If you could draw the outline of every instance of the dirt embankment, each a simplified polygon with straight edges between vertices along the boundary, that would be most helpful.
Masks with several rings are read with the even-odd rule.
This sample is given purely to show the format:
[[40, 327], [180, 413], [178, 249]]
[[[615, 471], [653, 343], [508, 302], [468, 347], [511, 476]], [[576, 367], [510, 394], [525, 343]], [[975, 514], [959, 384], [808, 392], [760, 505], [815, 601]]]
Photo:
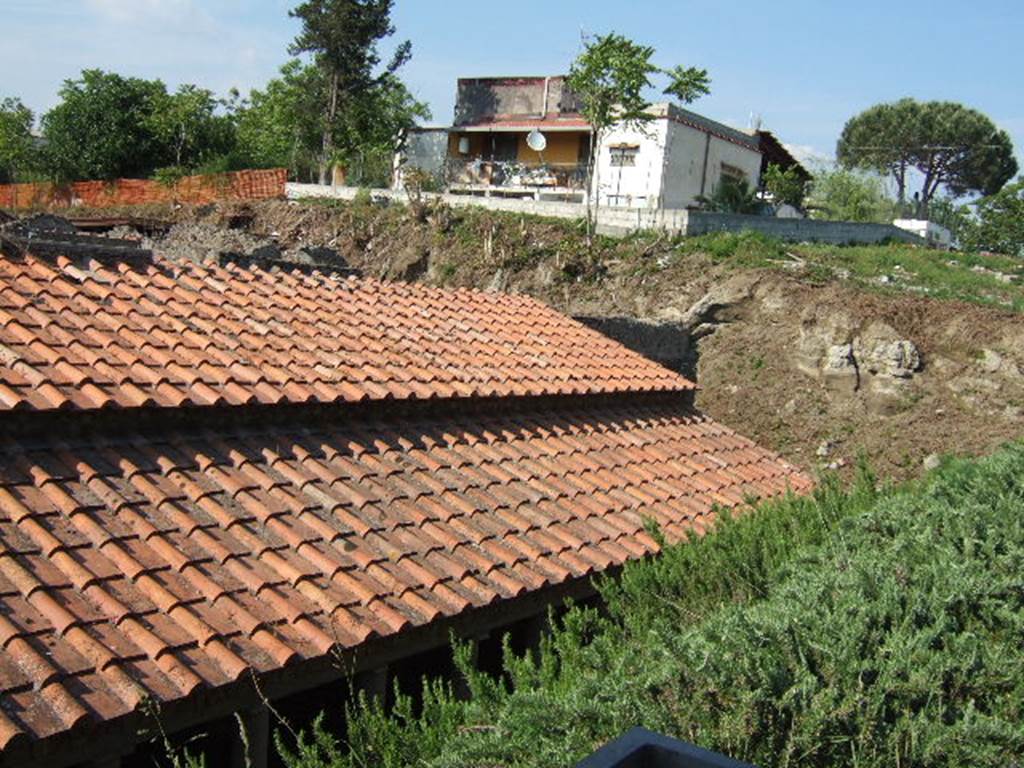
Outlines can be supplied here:
[[178, 222], [165, 237], [152, 241], [155, 251], [176, 258], [199, 258], [225, 251], [261, 254], [326, 266], [350, 266], [376, 277], [528, 293], [576, 316], [632, 318], [662, 324], [679, 333], [682, 347], [691, 351], [685, 364], [700, 386], [698, 405], [707, 413], [804, 466], [849, 468], [862, 453], [883, 477], [912, 476], [942, 453], [981, 453], [1024, 434], [1024, 315], [975, 304], [866, 290], [856, 284], [802, 269], [770, 269], [722, 261], [676, 241], [652, 235], [620, 240], [601, 239], [590, 249], [572, 224], [483, 212], [390, 207], [269, 202], [252, 205], [185, 209], [172, 213]]
[[699, 343], [698, 379], [702, 389], [697, 401], [702, 409], [805, 466], [850, 466], [862, 453], [880, 475], [899, 478], [916, 474], [939, 453], [983, 453], [1006, 441], [1024, 436], [1024, 317], [970, 304], [866, 293], [836, 283], [818, 286], [774, 274], [736, 277], [719, 287], [733, 290], [727, 313]]

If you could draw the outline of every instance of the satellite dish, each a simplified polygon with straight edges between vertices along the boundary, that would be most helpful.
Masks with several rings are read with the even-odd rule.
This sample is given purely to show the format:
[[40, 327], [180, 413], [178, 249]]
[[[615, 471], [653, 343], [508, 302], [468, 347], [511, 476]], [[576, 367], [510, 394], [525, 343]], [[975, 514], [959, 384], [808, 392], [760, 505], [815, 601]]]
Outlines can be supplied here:
[[547, 144], [546, 137], [536, 128], [534, 128], [527, 137], [526, 142], [529, 148], [534, 151], [539, 153], [545, 151]]

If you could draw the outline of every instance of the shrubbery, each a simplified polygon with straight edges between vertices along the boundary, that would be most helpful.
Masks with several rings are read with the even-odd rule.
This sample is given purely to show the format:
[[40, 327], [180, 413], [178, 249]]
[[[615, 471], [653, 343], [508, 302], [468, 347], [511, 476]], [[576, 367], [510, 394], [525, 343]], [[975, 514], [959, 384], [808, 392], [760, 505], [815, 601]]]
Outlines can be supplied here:
[[[866, 472], [849, 492], [825, 481], [813, 498], [764, 505], [757, 513], [726, 522], [704, 539], [668, 549], [661, 558], [627, 568], [621, 580], [601, 585], [608, 604], [607, 616], [577, 608], [567, 614], [535, 660], [507, 654], [504, 682], [469, 671], [472, 699], [456, 702], [447, 685], [425, 682], [423, 712], [417, 715], [406, 698], [388, 715], [365, 701], [349, 713], [349, 733], [338, 742], [323, 732], [287, 761], [293, 766], [567, 766], [638, 723], [764, 766], [1006, 766], [1008, 756], [1024, 754], [1024, 447], [1015, 444], [985, 460], [952, 462], [914, 486], [878, 491]], [[457, 653], [468, 671], [468, 651]]]

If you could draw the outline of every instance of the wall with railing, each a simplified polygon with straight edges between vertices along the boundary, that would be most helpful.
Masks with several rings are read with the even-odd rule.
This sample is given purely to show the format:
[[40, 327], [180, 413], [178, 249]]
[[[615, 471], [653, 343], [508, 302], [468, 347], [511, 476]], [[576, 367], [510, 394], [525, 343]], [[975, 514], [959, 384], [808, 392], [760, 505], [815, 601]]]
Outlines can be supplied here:
[[447, 158], [444, 167], [444, 179], [448, 186], [481, 186], [531, 188], [556, 188], [582, 190], [586, 187], [586, 166], [578, 163], [558, 163], [530, 164], [512, 160], [508, 161], [475, 159]]
[[[624, 236], [637, 231], [658, 230], [677, 235], [698, 235], [720, 232], [756, 231], [785, 241], [798, 242], [810, 241], [837, 244], [870, 244], [888, 241], [898, 241], [927, 245], [923, 238], [888, 224], [793, 219], [672, 209], [616, 207], [603, 207], [599, 210], [597, 232], [613, 236]], [[522, 214], [577, 220], [586, 217], [586, 206], [581, 203], [452, 194], [422, 193], [425, 199], [441, 201], [453, 207], [476, 207]], [[290, 199], [324, 197], [353, 200], [360, 190], [353, 187], [337, 187], [289, 183], [286, 190]], [[405, 203], [409, 199], [405, 192], [379, 189], [369, 191], [373, 200]]]

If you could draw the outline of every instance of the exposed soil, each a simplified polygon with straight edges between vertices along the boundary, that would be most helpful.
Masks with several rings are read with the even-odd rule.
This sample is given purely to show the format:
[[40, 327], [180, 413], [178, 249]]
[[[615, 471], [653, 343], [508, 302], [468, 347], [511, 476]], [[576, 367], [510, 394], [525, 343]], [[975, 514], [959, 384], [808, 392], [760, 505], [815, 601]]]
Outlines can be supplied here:
[[[899, 478], [916, 475], [932, 454], [959, 453], [982, 454], [1004, 442], [1024, 436], [1024, 317], [973, 305], [911, 297], [895, 297], [866, 293], [838, 284], [815, 286], [766, 274], [733, 308], [732, 316], [699, 342], [699, 406], [717, 419], [780, 451], [793, 461], [807, 467], [851, 468], [861, 454], [881, 476]], [[856, 385], [834, 386], [808, 363], [816, 353], [853, 339], [876, 340], [888, 337], [909, 340], [919, 352], [920, 367], [904, 379], [862, 371]]]
[[150, 247], [171, 258], [203, 258], [224, 253], [277, 253], [279, 258], [328, 267], [349, 265], [376, 277], [528, 293], [572, 315], [631, 318], [673, 325], [692, 339], [701, 410], [805, 467], [848, 470], [862, 453], [881, 476], [899, 478], [916, 474], [939, 453], [982, 453], [1024, 434], [1024, 316], [1006, 310], [903, 293], [871, 291], [855, 283], [804, 268], [796, 257], [790, 269], [738, 268], [669, 239], [648, 235], [622, 240], [600, 239], [588, 249], [576, 225], [521, 216], [439, 208], [417, 210], [366, 203], [349, 205], [277, 202], [144, 211], [144, 215], [171, 218], [177, 223]]

